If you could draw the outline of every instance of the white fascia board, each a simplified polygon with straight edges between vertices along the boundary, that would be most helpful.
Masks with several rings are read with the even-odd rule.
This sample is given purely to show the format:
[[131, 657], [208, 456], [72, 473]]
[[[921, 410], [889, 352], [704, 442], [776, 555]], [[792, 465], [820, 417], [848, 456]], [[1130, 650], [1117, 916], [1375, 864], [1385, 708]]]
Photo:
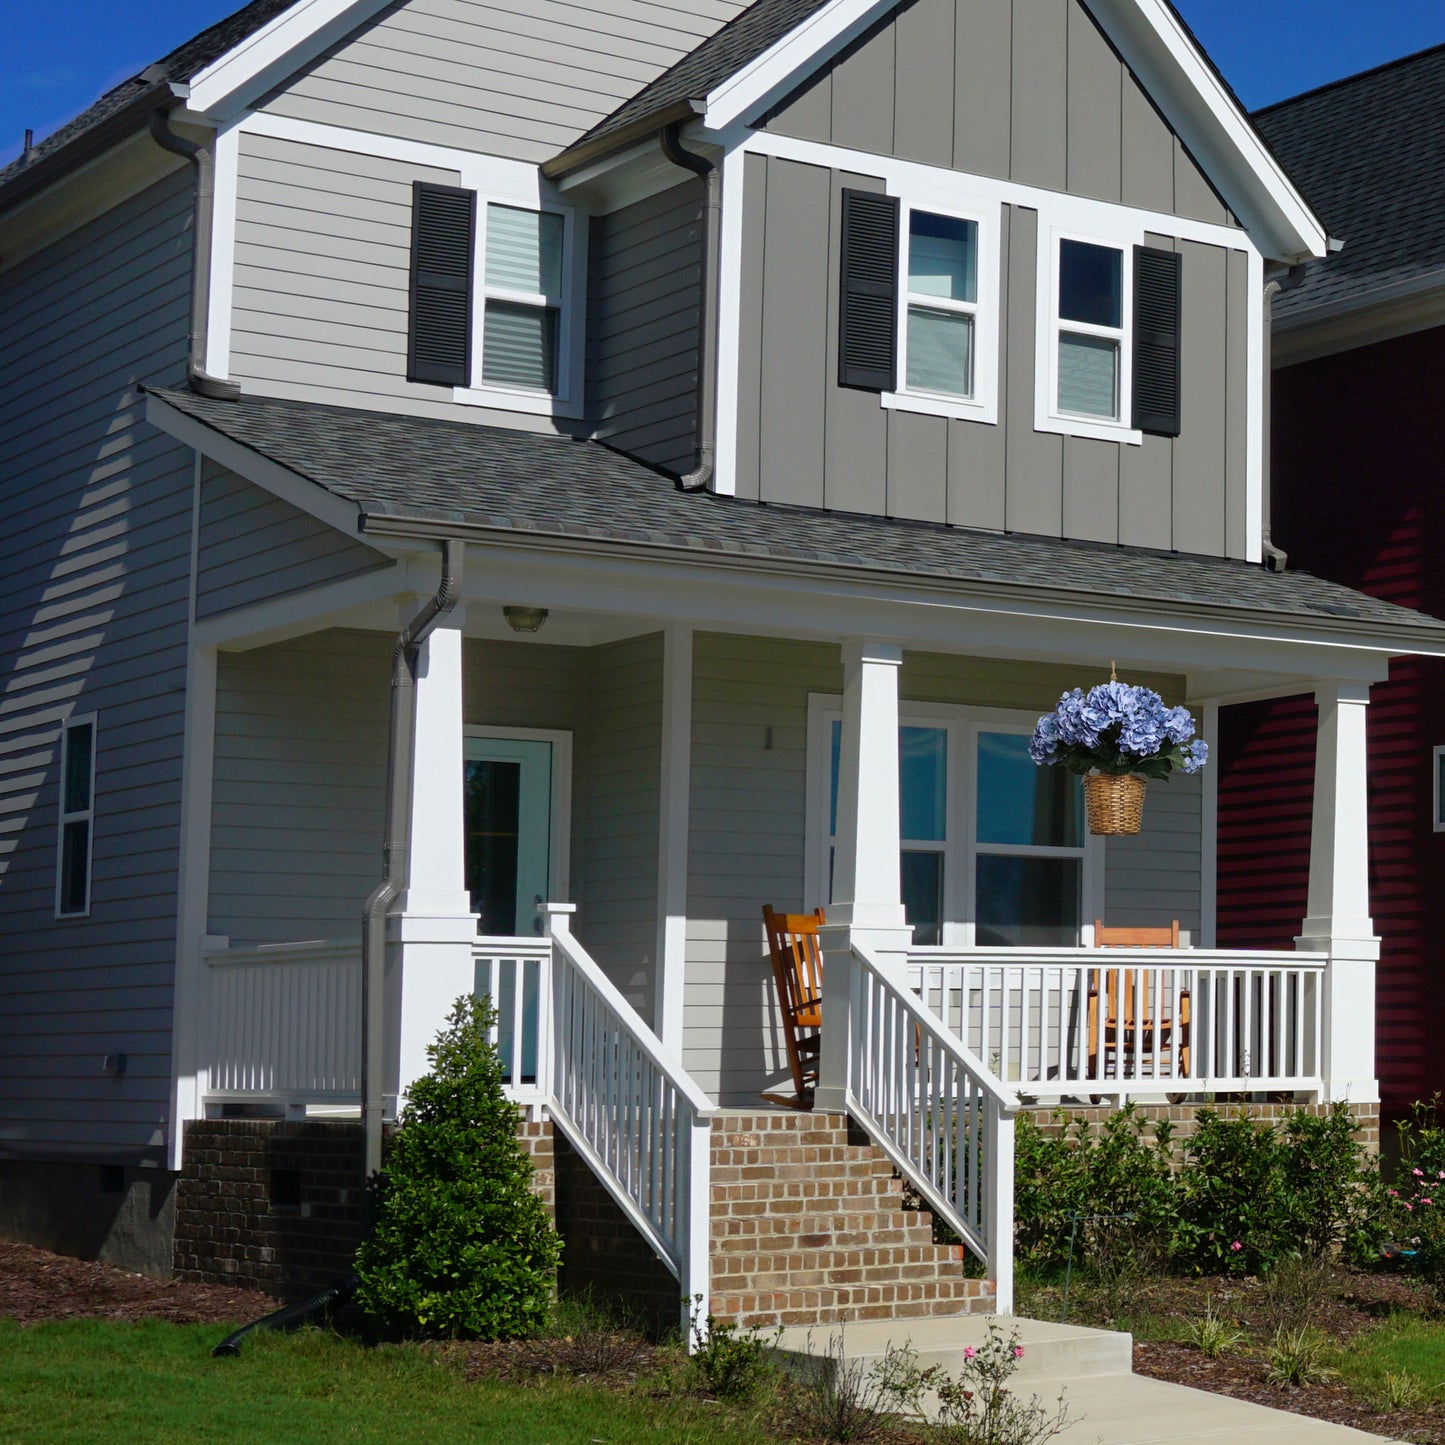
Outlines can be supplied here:
[[146, 395], [146, 420], [178, 441], [352, 539], [390, 556], [397, 551], [381, 539], [360, 535], [359, 524], [362, 512], [358, 504], [336, 496], [320, 486], [181, 412], [153, 394]]
[[835, 569], [771, 566], [761, 559], [619, 555], [616, 545], [542, 544], [534, 537], [514, 543], [479, 533], [470, 540], [466, 598], [506, 603], [521, 586], [558, 608], [664, 618], [706, 629], [833, 641], [850, 635], [892, 639], [907, 647], [948, 653], [1053, 662], [1083, 656], [1117, 657], [1121, 665], [1184, 673], [1225, 668], [1263, 674], [1261, 687], [1284, 676], [1335, 677], [1372, 683], [1384, 676], [1389, 656], [1445, 656], [1445, 642], [1417, 644], [1344, 625], [1333, 626], [1287, 615], [1226, 615], [1222, 609], [1174, 610], [1124, 599], [1002, 596], [957, 581], [850, 576]]
[[835, 55], [895, 4], [897, 0], [831, 0], [747, 65], [710, 92], [705, 100], [704, 123], [709, 131], [717, 132], [755, 114], [786, 94], [806, 73]]
[[327, 48], [383, 10], [390, 0], [300, 0], [193, 76], [187, 108], [213, 119], [229, 119], [243, 108], [249, 100], [280, 83]]
[[1292, 261], [1326, 255], [1329, 245], [1328, 233], [1170, 6], [1162, 0], [1082, 0], [1242, 222], [1255, 233], [1271, 258]]

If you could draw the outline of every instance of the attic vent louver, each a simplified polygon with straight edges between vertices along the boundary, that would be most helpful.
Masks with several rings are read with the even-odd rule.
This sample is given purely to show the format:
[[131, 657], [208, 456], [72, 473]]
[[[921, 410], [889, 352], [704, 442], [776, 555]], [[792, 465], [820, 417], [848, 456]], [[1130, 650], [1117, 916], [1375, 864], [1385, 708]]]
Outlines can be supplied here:
[[471, 303], [476, 196], [469, 190], [418, 182], [414, 184], [410, 318], [407, 379], [412, 381], [467, 386], [470, 372]]
[[899, 225], [899, 199], [845, 188], [842, 194], [841, 290], [839, 336], [839, 385], [877, 391], [892, 391], [896, 385], [897, 298]]
[[1180, 352], [1182, 259], [1177, 253], [1142, 246], [1135, 248], [1133, 403], [1133, 426], [1146, 434], [1177, 437], [1181, 429], [1181, 385]]

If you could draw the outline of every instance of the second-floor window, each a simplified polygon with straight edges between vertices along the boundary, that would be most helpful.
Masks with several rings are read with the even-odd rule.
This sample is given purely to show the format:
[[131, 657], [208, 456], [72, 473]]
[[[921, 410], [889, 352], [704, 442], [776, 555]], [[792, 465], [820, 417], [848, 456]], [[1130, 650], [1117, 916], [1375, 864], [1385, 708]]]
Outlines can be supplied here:
[[905, 322], [905, 383], [908, 390], [960, 398], [974, 397], [976, 317], [978, 302], [978, 225], [972, 220], [920, 210], [908, 211]]
[[583, 229], [567, 207], [484, 197], [464, 188], [418, 183], [414, 189], [411, 303], [407, 377], [412, 381], [451, 386], [457, 402], [541, 413], [576, 414], [580, 408], [582, 307], [578, 289], [585, 262], [581, 254]]
[[91, 715], [69, 719], [62, 729], [60, 755], [60, 787], [55, 910], [57, 918], [86, 916], [90, 911], [91, 870], [94, 810], [96, 716]]
[[1121, 389], [1123, 376], [1124, 254], [1121, 249], [1065, 238], [1059, 244], [1056, 310], [1058, 324], [1055, 402], [1060, 413], [1117, 422], [1121, 415]]

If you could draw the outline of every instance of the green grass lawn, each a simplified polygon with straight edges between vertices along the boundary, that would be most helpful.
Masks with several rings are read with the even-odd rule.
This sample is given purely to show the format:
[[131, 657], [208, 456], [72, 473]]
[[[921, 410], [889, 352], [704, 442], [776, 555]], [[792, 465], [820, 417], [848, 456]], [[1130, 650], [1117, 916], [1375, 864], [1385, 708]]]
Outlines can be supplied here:
[[1366, 1391], [1380, 1387], [1387, 1373], [1408, 1374], [1416, 1380], [1428, 1396], [1445, 1400], [1445, 1326], [1437, 1321], [1401, 1314], [1388, 1319], [1376, 1329], [1357, 1337], [1340, 1349], [1332, 1363], [1346, 1383]]
[[217, 1327], [75, 1321], [22, 1327], [0, 1319], [0, 1445], [112, 1445], [119, 1440], [164, 1445], [398, 1445], [594, 1445], [765, 1445], [776, 1438], [742, 1416], [701, 1400], [624, 1395], [576, 1382], [550, 1378], [529, 1386], [466, 1380], [460, 1368], [414, 1346], [371, 1349], [319, 1331], [250, 1337], [239, 1359], [211, 1359], [209, 1351], [225, 1331]]

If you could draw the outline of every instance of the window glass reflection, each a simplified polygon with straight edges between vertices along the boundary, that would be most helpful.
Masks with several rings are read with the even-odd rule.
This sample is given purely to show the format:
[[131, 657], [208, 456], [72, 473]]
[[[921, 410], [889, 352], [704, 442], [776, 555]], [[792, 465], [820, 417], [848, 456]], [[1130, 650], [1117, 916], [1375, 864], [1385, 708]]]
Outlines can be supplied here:
[[1082, 847], [1082, 780], [1061, 767], [1037, 767], [1028, 756], [1028, 735], [981, 732], [978, 737], [977, 772], [977, 841], [982, 844]]
[[976, 873], [976, 942], [983, 947], [1070, 947], [1078, 945], [1082, 862], [1078, 859], [985, 855], [978, 857]]

